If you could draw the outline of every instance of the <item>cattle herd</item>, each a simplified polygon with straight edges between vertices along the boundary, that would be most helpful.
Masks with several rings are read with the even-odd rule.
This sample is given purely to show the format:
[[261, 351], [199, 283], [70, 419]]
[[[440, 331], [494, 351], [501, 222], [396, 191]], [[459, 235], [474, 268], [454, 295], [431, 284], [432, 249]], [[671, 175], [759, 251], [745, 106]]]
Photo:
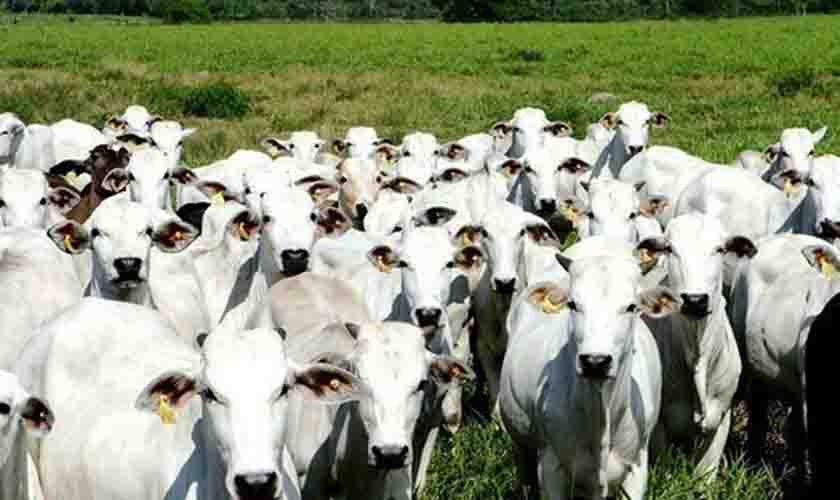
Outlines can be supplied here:
[[[194, 132], [134, 105], [108, 120], [102, 130], [69, 119], [50, 125], [27, 125], [11, 112], [0, 117], [0, 500], [183, 500], [354, 499], [409, 500], [421, 494], [439, 430], [459, 431], [464, 383], [475, 379], [488, 400], [487, 411], [511, 437], [522, 489], [532, 498], [643, 499], [650, 467], [668, 446], [682, 449], [705, 481], [715, 481], [733, 421], [733, 400], [744, 397], [749, 411], [748, 454], [760, 460], [768, 424], [768, 403], [777, 399], [791, 406], [789, 445], [797, 467], [825, 483], [828, 402], [819, 400], [818, 374], [827, 375], [840, 287], [840, 157], [814, 154], [826, 130], [787, 129], [765, 151], [745, 151], [730, 165], [714, 164], [675, 148], [648, 145], [650, 129], [666, 126], [671, 118], [630, 101], [589, 126], [583, 139], [539, 109], [525, 108], [484, 132], [444, 144], [428, 132], [407, 134], [399, 145], [380, 138], [374, 128], [354, 127], [330, 144], [310, 130], [260, 141], [265, 152], [241, 150], [202, 169], [180, 166], [183, 141]], [[574, 232], [578, 241], [566, 249], [564, 242]]]

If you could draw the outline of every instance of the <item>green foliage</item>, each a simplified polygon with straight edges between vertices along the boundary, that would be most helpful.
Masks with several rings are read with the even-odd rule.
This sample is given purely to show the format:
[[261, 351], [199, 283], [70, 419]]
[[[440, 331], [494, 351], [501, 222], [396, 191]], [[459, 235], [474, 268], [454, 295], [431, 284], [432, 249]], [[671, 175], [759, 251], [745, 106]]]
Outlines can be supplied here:
[[179, 24], [184, 23], [200, 23], [210, 21], [210, 13], [205, 0], [150, 0], [151, 8], [151, 13], [169, 23]]
[[804, 67], [783, 73], [775, 77], [772, 82], [777, 94], [782, 97], [791, 97], [796, 95], [803, 91], [811, 88], [815, 86], [817, 82], [817, 75], [815, 70], [810, 67]]
[[184, 114], [194, 116], [226, 119], [243, 117], [250, 109], [250, 99], [248, 95], [236, 87], [227, 83], [214, 83], [198, 87], [187, 92], [184, 101]]

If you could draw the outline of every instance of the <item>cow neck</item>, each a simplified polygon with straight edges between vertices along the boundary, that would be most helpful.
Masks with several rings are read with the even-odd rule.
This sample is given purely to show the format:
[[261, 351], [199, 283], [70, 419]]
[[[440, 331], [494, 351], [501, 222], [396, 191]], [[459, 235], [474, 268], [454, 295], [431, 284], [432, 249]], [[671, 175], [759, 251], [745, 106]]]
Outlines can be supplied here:
[[172, 450], [188, 450], [190, 454], [186, 456], [177, 457], [177, 462], [183, 464], [178, 473], [180, 482], [182, 475], [186, 475], [184, 483], [197, 483], [196, 493], [198, 498], [210, 500], [232, 500], [228, 494], [225, 482], [226, 472], [223, 459], [219, 451], [219, 447], [215, 438], [210, 420], [204, 413], [203, 402], [195, 395], [196, 401], [192, 401], [185, 405], [179, 412], [174, 432], [170, 434], [172, 442], [165, 442], [164, 446]]
[[771, 216], [774, 227], [773, 232], [777, 234], [788, 232], [792, 232], [810, 235], [815, 235], [816, 231], [815, 225], [816, 221], [816, 215], [813, 194], [810, 188], [805, 188], [807, 193], [797, 198], [789, 198], [785, 195], [781, 194], [784, 198], [784, 203], [779, 211]]
[[[85, 295], [91, 297], [95, 297], [122, 302], [135, 304], [143, 306], [152, 306], [152, 301], [147, 280], [141, 282], [132, 288], [120, 288], [110, 284], [100, 264], [93, 253], [91, 253], [93, 271], [91, 279], [86, 289]], [[148, 257], [143, 265], [149, 265]]]
[[25, 434], [21, 430], [23, 424], [11, 423], [19, 428], [13, 431], [15, 435], [9, 455], [5, 463], [0, 466], [0, 497], [4, 500], [29, 500], [29, 494], [28, 455], [27, 448], [25, 444]]
[[619, 133], [615, 133], [610, 141], [601, 153], [592, 172], [592, 179], [601, 177], [604, 169], [609, 170], [609, 176], [617, 179], [623, 166], [627, 163], [628, 159], [624, 143]]
[[[607, 480], [608, 462], [617, 425], [621, 423], [625, 415], [629, 410], [629, 405], [632, 398], [632, 368], [635, 355], [635, 331], [629, 337], [624, 356], [620, 361], [615, 378], [599, 381], [586, 379], [575, 373], [574, 400], [578, 407], [575, 413], [579, 421], [576, 428], [581, 429], [577, 434], [577, 451], [588, 450], [598, 459], [598, 481], [602, 498], [607, 498], [609, 485]], [[635, 323], [632, 328], [636, 328]]]

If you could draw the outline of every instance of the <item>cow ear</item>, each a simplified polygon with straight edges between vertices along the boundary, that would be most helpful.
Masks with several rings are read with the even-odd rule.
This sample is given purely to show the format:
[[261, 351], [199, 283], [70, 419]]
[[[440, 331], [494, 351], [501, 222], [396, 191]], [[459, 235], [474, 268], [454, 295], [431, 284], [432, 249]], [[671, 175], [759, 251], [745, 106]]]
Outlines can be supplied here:
[[604, 128], [611, 130], [615, 129], [618, 119], [617, 114], [613, 112], [608, 112], [602, 116], [599, 122]]
[[186, 128], [188, 129], [183, 129], [181, 134], [181, 138], [184, 139], [193, 135], [197, 130], [198, 129], [192, 128]]
[[756, 245], [748, 238], [743, 236], [734, 236], [728, 239], [727, 239], [723, 247], [724, 251], [728, 253], [734, 253], [739, 258], [747, 257], [748, 258], [753, 258], [758, 252]]
[[440, 148], [440, 154], [445, 157], [451, 160], [456, 161], [466, 161], [469, 157], [469, 151], [462, 145], [458, 143], [450, 143], [445, 145]]
[[184, 250], [198, 237], [199, 231], [191, 225], [182, 221], [173, 218], [158, 225], [152, 234], [152, 242], [162, 251], [168, 253], [176, 253]]
[[342, 140], [337, 139], [333, 141], [332, 146], [333, 152], [338, 156], [342, 158], [349, 148], [346, 142]]
[[453, 262], [454, 266], [463, 272], [470, 272], [477, 271], [480, 269], [483, 259], [483, 253], [477, 246], [467, 246], [457, 251], [454, 257]]
[[479, 245], [484, 239], [489, 237], [489, 233], [480, 225], [465, 225], [458, 230], [453, 239], [453, 242], [456, 248], [463, 248], [468, 246]]
[[326, 364], [310, 364], [300, 368], [292, 366], [292, 372], [289, 384], [291, 389], [295, 390], [307, 400], [325, 403], [341, 403], [360, 399], [370, 393], [369, 387], [360, 379], [349, 372], [334, 366]]
[[554, 232], [548, 225], [541, 223], [527, 224], [523, 231], [524, 236], [533, 242], [540, 245], [559, 247], [562, 244]]
[[140, 411], [158, 414], [163, 422], [167, 424], [174, 424], [177, 415], [177, 411], [183, 409], [190, 399], [198, 393], [198, 384], [192, 376], [180, 371], [169, 371], [160, 375], [147, 384], [141, 392], [135, 402], [135, 408]]
[[127, 134], [124, 134], [117, 137], [117, 141], [123, 143], [132, 147], [137, 148], [143, 146], [147, 144], [153, 144], [153, 140], [150, 138], [140, 136], [136, 134], [131, 133]]
[[33, 437], [38, 438], [42, 438], [48, 434], [52, 429], [55, 419], [53, 412], [45, 400], [35, 397], [28, 397], [20, 409], [20, 415], [26, 431]]
[[455, 167], [451, 167], [446, 169], [440, 174], [433, 179], [437, 182], [454, 183], [467, 178], [469, 174], [463, 170]]
[[388, 273], [392, 271], [396, 267], [401, 267], [402, 263], [397, 255], [392, 248], [386, 245], [380, 245], [371, 249], [368, 253], [368, 259], [374, 267], [381, 272]]
[[106, 175], [101, 184], [101, 186], [104, 190], [114, 194], [124, 191], [129, 184], [131, 179], [131, 174], [124, 168], [114, 168]]
[[772, 164], [778, 157], [781, 151], [781, 145], [777, 143], [767, 146], [763, 153], [762, 157], [767, 163]]
[[48, 195], [48, 200], [50, 204], [58, 209], [62, 214], [66, 214], [80, 203], [81, 197], [78, 193], [64, 187], [55, 187], [57, 188], [50, 189]]
[[414, 217], [415, 226], [441, 226], [446, 224], [456, 216], [457, 212], [451, 208], [440, 206], [436, 206], [427, 209], [421, 212]]
[[815, 269], [824, 276], [830, 279], [835, 277], [840, 269], [840, 261], [836, 250], [832, 247], [828, 245], [811, 245], [802, 249], [802, 253], [809, 265]]
[[163, 120], [163, 116], [162, 118], [160, 115], [154, 115], [150, 117], [150, 118], [146, 123], [146, 127], [150, 129], [155, 123], [164, 121]]
[[663, 128], [670, 123], [671, 119], [669, 116], [661, 112], [654, 112], [648, 121], [652, 125], [657, 128]]
[[439, 385], [446, 386], [453, 384], [461, 385], [467, 382], [475, 379], [475, 373], [462, 361], [450, 356], [433, 355], [429, 368], [430, 377]]
[[666, 208], [671, 204], [667, 197], [659, 195], [650, 195], [641, 200], [639, 212], [648, 217], [655, 217], [658, 215], [663, 213]]
[[534, 287], [527, 292], [527, 301], [532, 305], [547, 314], [557, 314], [567, 308], [568, 300], [568, 291], [553, 283], [548, 283]]
[[640, 293], [640, 311], [647, 317], [656, 319], [666, 317], [680, 309], [681, 305], [681, 301], [668, 289], [664, 287], [655, 287]]
[[511, 179], [515, 177], [522, 171], [523, 167], [523, 163], [517, 160], [510, 159], [500, 163], [502, 164], [498, 167], [498, 171], [507, 178]]
[[262, 227], [261, 221], [255, 212], [249, 209], [244, 209], [235, 216], [228, 224], [228, 229], [233, 236], [241, 241], [246, 242], [250, 240], [261, 231]]
[[116, 158], [116, 164], [118, 167], [127, 168], [130, 162], [131, 157], [131, 153], [127, 148], [122, 147], [117, 151]]
[[824, 126], [818, 130], [814, 132], [813, 131], [812, 138], [813, 142], [815, 145], [822, 141], [825, 136], [827, 132], [827, 128], [828, 127]]
[[195, 187], [205, 195], [210, 200], [212, 204], [220, 205], [228, 201], [240, 201], [240, 195], [230, 189], [222, 183], [214, 181], [200, 181], [195, 184]]
[[583, 174], [590, 170], [591, 170], [591, 165], [585, 161], [581, 159], [572, 157], [574, 158], [568, 158], [561, 163], [558, 167], [558, 171], [562, 171], [564, 170], [576, 175]]
[[115, 130], [124, 131], [127, 127], [127, 122], [116, 116], [111, 116], [105, 123], [106, 126]]
[[169, 179], [171, 183], [185, 185], [190, 185], [196, 183], [198, 180], [198, 176], [191, 170], [185, 167], [181, 166], [182, 167], [177, 167], [171, 170]]
[[53, 166], [49, 170], [49, 174], [53, 175], [62, 176], [72, 173], [79, 175], [90, 172], [91, 170], [89, 165], [87, 162], [75, 160], [65, 160]]
[[498, 138], [503, 138], [511, 132], [513, 128], [512, 124], [509, 122], [497, 122], [491, 127], [490, 134]]
[[567, 123], [560, 121], [556, 121], [550, 123], [543, 128], [544, 131], [550, 133], [556, 137], [567, 137], [572, 135], [572, 127]]
[[324, 236], [332, 238], [336, 238], [344, 234], [351, 228], [352, 224], [348, 217], [339, 210], [331, 207], [319, 209], [317, 216], [317, 223], [319, 236]]
[[47, 232], [48, 236], [58, 248], [64, 252], [72, 255], [79, 254], [87, 250], [91, 244], [91, 239], [86, 229], [76, 221], [65, 221], [56, 224], [49, 228]]
[[328, 198], [339, 191], [339, 187], [335, 182], [327, 181], [316, 181], [308, 185], [306, 189], [312, 200], [315, 205], [319, 205], [330, 199]]
[[398, 159], [400, 155], [399, 149], [395, 146], [389, 143], [381, 143], [375, 150], [375, 154], [378, 161], [390, 163]]
[[287, 142], [274, 137], [266, 137], [259, 142], [260, 146], [272, 157], [277, 157], [286, 154], [291, 154], [291, 152]]
[[382, 189], [390, 190], [400, 194], [411, 195], [416, 193], [422, 189], [422, 186], [413, 180], [406, 177], [397, 177], [386, 182], [382, 187]]
[[651, 237], [642, 241], [637, 245], [635, 253], [644, 274], [649, 271], [655, 266], [658, 261], [659, 256], [665, 253], [670, 253], [671, 249], [670, 243], [663, 237]]
[[582, 201], [577, 198], [566, 198], [562, 203], [558, 212], [575, 227], [577, 227], [582, 217], [586, 210]]

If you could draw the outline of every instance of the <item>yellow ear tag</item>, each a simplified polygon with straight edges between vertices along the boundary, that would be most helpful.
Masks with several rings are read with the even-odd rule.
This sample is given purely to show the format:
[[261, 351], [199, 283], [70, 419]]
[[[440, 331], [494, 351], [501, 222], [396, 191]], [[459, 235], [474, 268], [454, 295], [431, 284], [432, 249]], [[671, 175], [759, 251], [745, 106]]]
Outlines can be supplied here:
[[827, 257], [821, 256], [818, 260], [820, 267], [821, 272], [826, 278], [831, 279], [834, 275], [836, 271], [835, 267]]
[[225, 202], [225, 200], [222, 192], [220, 191], [219, 191], [211, 197], [211, 204], [217, 206], [224, 206]]
[[375, 257], [375, 267], [381, 272], [388, 273], [392, 271], [392, 266], [388, 265], [385, 261], [384, 257], [380, 256]]
[[784, 192], [787, 196], [794, 195], [799, 192], [800, 188], [800, 184], [794, 184], [789, 178], [785, 178]]
[[247, 241], [250, 240], [251, 235], [250, 234], [245, 228], [245, 224], [246, 223], [242, 222], [238, 224], [238, 230], [240, 237], [243, 241]]
[[169, 399], [168, 396], [162, 395], [159, 398], [159, 410], [158, 412], [161, 419], [162, 423], [169, 425], [175, 424], [177, 415], [176, 412], [169, 403]]
[[341, 386], [341, 383], [337, 378], [333, 378], [330, 382], [329, 384], [330, 388], [334, 391], [338, 391]]
[[553, 303], [550, 297], [550, 294], [546, 294], [541, 302], [539, 303], [543, 312], [550, 314], [555, 314], [559, 312], [565, 308], [565, 303]]
[[578, 210], [573, 206], [568, 205], [561, 209], [561, 213], [569, 220], [574, 224], [577, 224], [579, 216]]
[[74, 171], [70, 171], [65, 175], [65, 179], [72, 184], [73, 184], [77, 181], [79, 176]]
[[473, 244], [472, 238], [470, 236], [470, 232], [466, 230], [462, 236], [462, 244], [465, 246], [469, 246]]
[[72, 239], [70, 234], [64, 234], [63, 244], [65, 248], [68, 252], [73, 252], [74, 248], [72, 243]]
[[653, 253], [651, 253], [647, 248], [643, 248], [639, 250], [639, 259], [641, 263], [647, 264], [656, 260], [656, 258]]

